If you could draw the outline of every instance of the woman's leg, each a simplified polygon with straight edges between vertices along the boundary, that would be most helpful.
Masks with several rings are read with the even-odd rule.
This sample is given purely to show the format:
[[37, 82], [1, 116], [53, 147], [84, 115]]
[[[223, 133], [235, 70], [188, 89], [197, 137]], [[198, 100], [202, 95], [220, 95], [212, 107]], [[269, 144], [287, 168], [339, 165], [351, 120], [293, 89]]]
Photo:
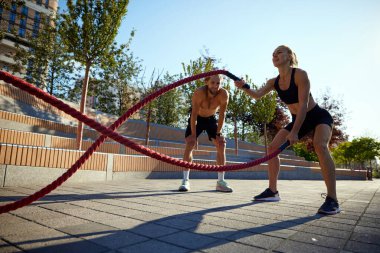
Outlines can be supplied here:
[[329, 151], [328, 145], [332, 134], [332, 130], [330, 126], [325, 124], [319, 124], [315, 129], [313, 141], [314, 148], [319, 160], [320, 165], [322, 173], [327, 189], [327, 195], [331, 198], [337, 201], [336, 188], [335, 165]]
[[[278, 156], [275, 157], [268, 161], [269, 167], [268, 171], [269, 181], [269, 187], [273, 193], [277, 192], [277, 181], [280, 169], [280, 160]], [[268, 148], [268, 152], [269, 154], [275, 151], [286, 141], [286, 137], [289, 133], [289, 131], [285, 129], [281, 129], [276, 135], [272, 142], [271, 143]]]

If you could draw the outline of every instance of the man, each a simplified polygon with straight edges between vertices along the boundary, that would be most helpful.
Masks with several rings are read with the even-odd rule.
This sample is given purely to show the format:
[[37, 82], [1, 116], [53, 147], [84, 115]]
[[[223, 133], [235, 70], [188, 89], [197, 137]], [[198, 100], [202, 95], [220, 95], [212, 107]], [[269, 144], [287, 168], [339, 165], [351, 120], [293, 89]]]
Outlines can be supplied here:
[[[221, 78], [218, 74], [210, 77], [205, 78], [205, 85], [195, 90], [195, 91], [192, 97], [192, 109], [185, 135], [186, 146], [183, 160], [190, 162], [192, 161], [192, 154], [197, 142], [197, 138], [203, 131], [207, 132], [210, 141], [214, 142], [217, 152], [217, 165], [225, 165], [225, 153], [226, 143], [225, 139], [221, 133], [225, 118], [226, 109], [228, 104], [229, 96], [228, 91], [221, 87]], [[219, 172], [216, 187], [216, 191], [229, 192], [234, 191], [228, 185], [224, 179], [224, 172]], [[185, 170], [183, 174], [183, 180], [181, 186], [179, 187], [179, 191], [186, 191], [190, 190], [189, 176], [190, 170]], [[219, 108], [219, 118], [217, 120], [215, 115]]]

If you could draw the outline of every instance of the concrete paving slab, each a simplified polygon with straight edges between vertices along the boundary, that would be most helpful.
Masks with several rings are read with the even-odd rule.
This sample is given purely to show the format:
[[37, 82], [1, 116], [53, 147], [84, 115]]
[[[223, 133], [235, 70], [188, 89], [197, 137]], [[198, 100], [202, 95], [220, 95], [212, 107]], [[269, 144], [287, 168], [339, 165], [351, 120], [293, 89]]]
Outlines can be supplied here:
[[[278, 185], [282, 201], [267, 203], [257, 203], [252, 201], [252, 197], [267, 187], [268, 182], [264, 180], [229, 180], [229, 184], [234, 188], [234, 193], [225, 194], [215, 191], [215, 180], [192, 180], [192, 191], [185, 193], [177, 191], [179, 180], [157, 180], [135, 179], [127, 181], [111, 181], [100, 183], [65, 183], [49, 195], [26, 207], [0, 215], [0, 252], [121, 252], [192, 252], [196, 253], [215, 252], [336, 252], [380, 252], [380, 211], [380, 181], [337, 181], [338, 195], [343, 211], [339, 214], [332, 216], [324, 216], [315, 213], [324, 200], [319, 195], [325, 191], [324, 181], [302, 181], [280, 180]], [[26, 186], [0, 188], [0, 205], [14, 199], [19, 199], [38, 190], [43, 186]]]

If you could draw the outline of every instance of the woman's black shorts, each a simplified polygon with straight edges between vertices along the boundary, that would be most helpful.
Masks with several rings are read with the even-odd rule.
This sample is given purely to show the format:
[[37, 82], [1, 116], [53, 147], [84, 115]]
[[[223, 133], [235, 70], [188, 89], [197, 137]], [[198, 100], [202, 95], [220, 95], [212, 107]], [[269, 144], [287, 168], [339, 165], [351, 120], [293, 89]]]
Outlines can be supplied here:
[[[326, 110], [322, 108], [317, 104], [313, 109], [307, 112], [305, 119], [299, 131], [298, 135], [299, 139], [300, 139], [307, 134], [313, 130], [314, 130], [317, 125], [322, 124], [326, 124], [330, 126], [332, 129], [333, 125], [333, 119], [329, 112]], [[285, 128], [286, 130], [291, 131], [291, 130], [296, 119], [296, 115], [292, 114], [292, 122], [288, 124]]]

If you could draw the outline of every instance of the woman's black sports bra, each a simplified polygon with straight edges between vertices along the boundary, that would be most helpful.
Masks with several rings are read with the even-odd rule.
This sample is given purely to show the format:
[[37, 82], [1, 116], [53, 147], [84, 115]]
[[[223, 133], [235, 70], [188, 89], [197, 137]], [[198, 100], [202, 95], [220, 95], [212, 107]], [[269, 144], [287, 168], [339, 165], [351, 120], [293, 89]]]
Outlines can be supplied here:
[[[275, 80], [274, 86], [281, 100], [286, 104], [291, 104], [298, 103], [298, 88], [295, 83], [294, 79], [294, 75], [296, 70], [296, 68], [293, 68], [292, 71], [290, 83], [289, 88], [286, 90], [284, 90], [280, 89], [279, 84], [280, 75], [279, 74]], [[312, 96], [311, 94], [310, 92], [310, 96]]]

